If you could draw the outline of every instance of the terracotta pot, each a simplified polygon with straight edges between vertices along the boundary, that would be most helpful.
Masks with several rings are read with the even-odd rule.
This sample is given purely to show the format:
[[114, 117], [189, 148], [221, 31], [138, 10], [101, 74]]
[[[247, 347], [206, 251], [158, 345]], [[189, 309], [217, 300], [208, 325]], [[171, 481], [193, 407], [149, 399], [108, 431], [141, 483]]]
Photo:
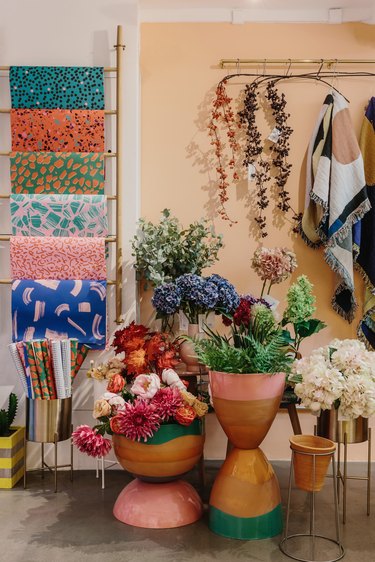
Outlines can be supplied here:
[[293, 463], [295, 482], [296, 486], [301, 489], [307, 491], [320, 491], [323, 487], [326, 474], [334, 452], [336, 448], [335, 442], [319, 436], [309, 435], [295, 435], [290, 438], [290, 448], [294, 451], [293, 458]]
[[348, 420], [338, 420], [338, 410], [334, 408], [333, 409], [321, 411], [320, 415], [317, 420], [317, 435], [330, 439], [338, 443], [344, 443], [344, 436], [346, 433], [347, 442], [348, 444], [365, 442], [368, 438], [368, 419], [361, 416], [357, 418]]
[[210, 385], [214, 408], [219, 421], [234, 447], [228, 455], [217, 476], [210, 497], [210, 515], [209, 524], [212, 531], [223, 536], [245, 540], [262, 539], [278, 535], [282, 530], [282, 518], [281, 499], [278, 481], [272, 467], [258, 446], [266, 435], [278, 410], [285, 384], [285, 373], [278, 373], [274, 375], [262, 374], [233, 374], [213, 371], [209, 373]]
[[123, 468], [141, 479], [164, 481], [175, 478], [191, 470], [203, 455], [204, 438], [202, 421], [195, 420], [190, 426], [184, 426], [177, 424], [170, 424], [162, 425], [155, 435], [145, 443], [130, 440], [120, 435], [113, 435], [112, 439], [115, 455]]
[[[185, 363], [188, 372], [199, 373], [202, 368], [205, 366], [199, 362], [197, 355], [194, 348], [194, 344], [189, 341], [183, 341], [180, 345], [180, 352], [179, 350], [181, 360]], [[199, 324], [189, 324], [188, 329], [188, 337], [204, 337], [204, 335], [199, 332]]]

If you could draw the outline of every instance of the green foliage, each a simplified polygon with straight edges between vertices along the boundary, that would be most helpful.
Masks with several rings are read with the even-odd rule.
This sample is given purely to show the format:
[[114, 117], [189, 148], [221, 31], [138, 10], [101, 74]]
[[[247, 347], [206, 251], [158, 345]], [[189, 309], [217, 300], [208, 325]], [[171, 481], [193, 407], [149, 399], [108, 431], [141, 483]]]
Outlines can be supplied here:
[[137, 272], [137, 278], [146, 280], [145, 289], [148, 281], [154, 286], [169, 282], [186, 273], [194, 273], [200, 275], [203, 269], [213, 264], [217, 259], [218, 250], [223, 246], [221, 235], [217, 235], [205, 219], [191, 223], [185, 230], [176, 217], [171, 216], [169, 209], [163, 209], [161, 221], [156, 225], [142, 218], [138, 221], [139, 233], [132, 239], [132, 254], [135, 258], [134, 266]]
[[[288, 353], [288, 348], [282, 330], [275, 330], [264, 339], [264, 334], [262, 334], [262, 339], [258, 340], [254, 333], [238, 333], [229, 338], [212, 332], [207, 330], [208, 339], [194, 340], [195, 350], [200, 361], [212, 370], [234, 373], [271, 373], [288, 371], [292, 361], [292, 357]], [[259, 330], [258, 335], [262, 333]]]
[[9, 436], [10, 434], [10, 427], [14, 420], [16, 414], [18, 401], [17, 396], [12, 392], [9, 397], [8, 410], [2, 409], [0, 411], [0, 437]]

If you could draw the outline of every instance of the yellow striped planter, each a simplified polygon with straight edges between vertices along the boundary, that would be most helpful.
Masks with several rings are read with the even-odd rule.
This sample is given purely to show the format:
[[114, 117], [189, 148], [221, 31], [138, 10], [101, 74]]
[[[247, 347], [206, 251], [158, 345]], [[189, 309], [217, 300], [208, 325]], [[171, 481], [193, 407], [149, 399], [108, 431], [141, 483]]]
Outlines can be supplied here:
[[24, 476], [24, 447], [25, 427], [13, 427], [10, 429], [14, 431], [9, 437], [0, 437], [0, 488], [5, 489], [10, 489]]

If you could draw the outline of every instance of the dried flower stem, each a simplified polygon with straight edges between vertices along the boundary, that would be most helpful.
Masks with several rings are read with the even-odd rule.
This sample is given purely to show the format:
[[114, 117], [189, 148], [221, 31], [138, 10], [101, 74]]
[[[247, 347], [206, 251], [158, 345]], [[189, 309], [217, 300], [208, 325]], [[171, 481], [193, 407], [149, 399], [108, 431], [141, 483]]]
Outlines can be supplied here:
[[[236, 128], [240, 127], [240, 123], [236, 123], [235, 114], [231, 106], [232, 99], [227, 94], [225, 87], [227, 81], [221, 81], [216, 88], [216, 96], [213, 102], [213, 107], [208, 128], [211, 139], [211, 145], [215, 147], [215, 155], [217, 159], [218, 187], [219, 193], [220, 209], [219, 213], [222, 219], [229, 221], [230, 225], [235, 224], [237, 221], [230, 219], [225, 208], [227, 202], [229, 198], [227, 191], [230, 184], [228, 180], [230, 174], [235, 182], [239, 177], [235, 170], [236, 162], [236, 154], [240, 151], [240, 146], [236, 139]], [[219, 125], [223, 125], [226, 129], [226, 133], [231, 154], [226, 166], [224, 152], [225, 144], [220, 140], [219, 129]]]

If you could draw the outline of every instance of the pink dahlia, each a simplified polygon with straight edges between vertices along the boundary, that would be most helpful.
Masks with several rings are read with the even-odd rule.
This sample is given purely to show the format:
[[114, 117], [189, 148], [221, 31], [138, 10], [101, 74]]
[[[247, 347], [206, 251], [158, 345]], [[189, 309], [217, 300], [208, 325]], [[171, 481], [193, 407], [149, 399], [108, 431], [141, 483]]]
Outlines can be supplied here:
[[72, 433], [73, 443], [80, 451], [94, 458], [104, 456], [108, 454], [111, 448], [111, 442], [109, 439], [105, 438], [95, 430], [86, 425], [82, 425], [77, 427], [75, 431]]
[[112, 431], [117, 434], [123, 435], [129, 439], [135, 441], [140, 441], [142, 438], [145, 442], [149, 438], [153, 436], [160, 426], [161, 418], [154, 406], [147, 401], [138, 398], [132, 403], [125, 403], [125, 409], [118, 412], [118, 414], [111, 419], [110, 424]]
[[183, 405], [184, 403], [179, 390], [176, 388], [170, 387], [166, 387], [159, 390], [157, 394], [153, 397], [152, 403], [156, 409], [156, 410], [162, 421], [167, 421], [170, 417], [174, 417], [179, 407]]

